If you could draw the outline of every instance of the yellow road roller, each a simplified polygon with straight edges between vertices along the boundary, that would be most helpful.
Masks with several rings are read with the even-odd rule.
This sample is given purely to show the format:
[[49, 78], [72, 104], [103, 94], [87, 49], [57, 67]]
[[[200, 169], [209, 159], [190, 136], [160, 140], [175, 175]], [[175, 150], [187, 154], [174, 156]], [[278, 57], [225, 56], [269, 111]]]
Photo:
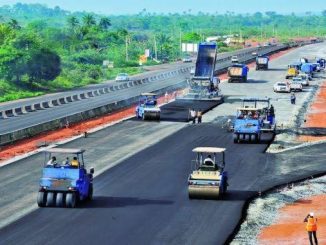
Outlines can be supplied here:
[[226, 171], [224, 171], [225, 165], [225, 148], [207, 147], [197, 147], [192, 150], [196, 155], [196, 159], [192, 161], [192, 167], [193, 171], [188, 178], [188, 191], [190, 199], [196, 198], [201, 199], [217, 199], [222, 194], [226, 193], [228, 184], [228, 176]]

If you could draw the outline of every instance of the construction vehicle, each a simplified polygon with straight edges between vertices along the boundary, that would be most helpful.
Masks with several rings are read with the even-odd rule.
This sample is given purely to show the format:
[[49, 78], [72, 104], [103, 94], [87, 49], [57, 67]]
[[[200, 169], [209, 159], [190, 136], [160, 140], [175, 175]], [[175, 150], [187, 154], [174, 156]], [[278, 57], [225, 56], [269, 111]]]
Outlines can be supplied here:
[[37, 203], [39, 207], [63, 207], [76, 208], [78, 201], [88, 200], [92, 200], [93, 194], [93, 180], [94, 168], [90, 168], [89, 172], [87, 172], [84, 162], [83, 154], [86, 150], [78, 149], [54, 148], [45, 151], [45, 160], [41, 178], [39, 183], [40, 187], [37, 199]]
[[261, 141], [261, 136], [263, 132], [270, 132], [275, 133], [276, 127], [275, 114], [274, 107], [270, 106], [270, 98], [246, 98], [242, 100], [242, 107], [237, 109], [236, 118], [234, 122], [234, 130], [233, 137], [234, 143], [245, 142], [252, 142], [257, 143]]
[[287, 73], [286, 75], [286, 79], [292, 78], [298, 75], [301, 68], [301, 63], [291, 63], [293, 64], [288, 65]]
[[322, 58], [316, 58], [316, 62], [319, 63], [321, 68], [324, 69], [325, 69], [326, 64], [326, 60]]
[[[225, 148], [207, 147], [197, 147], [192, 150], [196, 155], [196, 160], [192, 160], [192, 167], [193, 171], [188, 178], [188, 194], [190, 199], [195, 198], [217, 199], [222, 194], [226, 193], [228, 185], [228, 175], [226, 171], [224, 171], [225, 165]], [[219, 161], [217, 157], [217, 153], [222, 156]]]
[[214, 76], [215, 67], [217, 51], [217, 44], [214, 42], [204, 42], [199, 44], [197, 57], [194, 75], [188, 82], [190, 89], [188, 94], [182, 98], [177, 99], [194, 99], [201, 100], [219, 98], [219, 80], [217, 76]]
[[228, 81], [229, 83], [234, 82], [246, 82], [247, 80], [248, 73], [249, 69], [245, 64], [233, 64], [232, 66], [228, 68], [228, 75], [229, 77]]
[[310, 63], [303, 63], [300, 68], [300, 70], [301, 72], [306, 74], [310, 77], [312, 78], [313, 74], [313, 65]]
[[142, 93], [140, 97], [138, 105], [136, 108], [136, 117], [145, 120], [160, 120], [160, 115], [161, 111], [157, 104], [157, 95], [153, 93]]
[[256, 59], [256, 70], [268, 70], [269, 57], [264, 55], [265, 56], [258, 56]]

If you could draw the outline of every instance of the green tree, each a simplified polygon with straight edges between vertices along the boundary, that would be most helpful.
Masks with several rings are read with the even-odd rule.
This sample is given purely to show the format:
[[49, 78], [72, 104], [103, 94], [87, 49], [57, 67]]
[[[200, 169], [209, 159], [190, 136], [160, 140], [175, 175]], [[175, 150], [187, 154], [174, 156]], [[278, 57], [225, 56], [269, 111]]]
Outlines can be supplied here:
[[109, 30], [107, 29], [111, 26], [111, 22], [110, 19], [106, 17], [102, 17], [99, 22], [99, 27], [103, 30]]
[[32, 82], [37, 81], [35, 82], [48, 81], [54, 80], [60, 73], [61, 71], [61, 60], [59, 56], [54, 52], [48, 49], [44, 48], [33, 51], [32, 54], [31, 52], [30, 58], [27, 63], [28, 69], [27, 73], [29, 77], [29, 81]]
[[16, 19], [11, 19], [8, 23], [9, 26], [13, 29], [17, 30], [21, 29], [21, 27]]
[[83, 19], [83, 23], [85, 27], [90, 27], [96, 25], [96, 20], [94, 16], [95, 15], [89, 14], [88, 14], [84, 16]]

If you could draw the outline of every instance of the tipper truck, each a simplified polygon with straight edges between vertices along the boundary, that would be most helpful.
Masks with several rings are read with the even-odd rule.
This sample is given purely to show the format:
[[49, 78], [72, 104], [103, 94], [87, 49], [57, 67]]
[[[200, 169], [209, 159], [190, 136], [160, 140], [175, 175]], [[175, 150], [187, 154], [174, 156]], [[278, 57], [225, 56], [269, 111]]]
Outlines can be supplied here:
[[192, 160], [192, 165], [193, 170], [188, 179], [188, 194], [190, 199], [196, 198], [213, 199], [217, 199], [222, 194], [226, 193], [228, 185], [228, 175], [226, 171], [224, 171], [225, 165], [225, 148], [209, 147], [198, 147], [192, 150], [196, 155], [196, 160]]
[[233, 64], [232, 66], [228, 68], [228, 75], [229, 77], [228, 81], [229, 83], [236, 82], [245, 82], [247, 81], [247, 77], [249, 69], [245, 64]]
[[269, 57], [267, 56], [258, 56], [256, 59], [256, 70], [266, 70], [268, 69]]
[[190, 82], [189, 80], [190, 92], [183, 98], [188, 99], [210, 99], [218, 97], [219, 87], [218, 88], [219, 81], [218, 77], [214, 76], [215, 65], [217, 52], [217, 44], [214, 42], [203, 42], [199, 44], [194, 76], [192, 78]]

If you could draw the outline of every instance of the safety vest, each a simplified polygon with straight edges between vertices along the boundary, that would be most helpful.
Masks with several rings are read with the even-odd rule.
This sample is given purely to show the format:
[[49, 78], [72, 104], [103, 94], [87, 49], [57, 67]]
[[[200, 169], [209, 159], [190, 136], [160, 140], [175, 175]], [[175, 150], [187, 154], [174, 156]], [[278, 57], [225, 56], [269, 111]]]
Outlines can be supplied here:
[[317, 231], [317, 222], [316, 218], [310, 217], [309, 217], [307, 222], [306, 229], [306, 230], [311, 232], [312, 231]]

